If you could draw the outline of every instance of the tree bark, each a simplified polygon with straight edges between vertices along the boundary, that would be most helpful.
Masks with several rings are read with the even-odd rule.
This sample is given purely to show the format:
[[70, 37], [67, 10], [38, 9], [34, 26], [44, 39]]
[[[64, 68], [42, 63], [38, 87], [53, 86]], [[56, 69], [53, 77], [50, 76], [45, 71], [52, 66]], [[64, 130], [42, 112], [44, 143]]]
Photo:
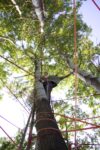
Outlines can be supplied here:
[[[90, 74], [85, 71], [78, 69], [78, 70], [77, 74], [80, 79], [88, 85], [93, 87], [97, 92], [100, 92], [100, 78], [96, 77], [91, 74]], [[66, 61], [67, 59], [67, 63], [69, 66], [73, 71], [74, 73], [75, 67], [74, 65], [68, 57], [67, 56]]]
[[67, 145], [66, 145], [59, 129], [53, 113], [48, 99], [44, 89], [43, 86], [43, 85], [40, 81], [41, 76], [40, 71], [40, 62], [37, 60], [35, 64], [36, 69], [35, 71], [35, 75], [36, 79], [35, 80], [35, 99], [36, 115], [36, 123], [37, 137], [36, 146], [36, 150], [67, 150]]
[[41, 29], [42, 27], [43, 29], [45, 16], [44, 13], [44, 5], [43, 7], [44, 3], [43, 5], [43, 0], [32, 0], [33, 5], [35, 9], [35, 12], [40, 22]]

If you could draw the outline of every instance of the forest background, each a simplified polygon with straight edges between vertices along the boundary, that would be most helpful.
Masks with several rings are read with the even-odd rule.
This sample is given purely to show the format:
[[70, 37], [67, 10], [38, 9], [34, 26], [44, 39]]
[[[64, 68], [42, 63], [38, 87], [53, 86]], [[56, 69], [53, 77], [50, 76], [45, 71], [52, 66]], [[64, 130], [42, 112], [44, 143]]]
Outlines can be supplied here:
[[[62, 3], [58, 2], [58, 8], [54, 8], [54, 6], [50, 5], [48, 11], [52, 8], [55, 11], [49, 12], [49, 17], [46, 22], [45, 33], [50, 34], [45, 40], [41, 41], [41, 37], [38, 36], [39, 28], [39, 24], [31, 19], [32, 12], [28, 13], [31, 7], [30, 2], [22, 6], [21, 10], [23, 10], [23, 16], [20, 20], [18, 13], [13, 5], [9, 3], [9, 7], [7, 7], [8, 4], [1, 0], [1, 21], [0, 38], [1, 42], [0, 43], [1, 47], [0, 54], [14, 62], [29, 72], [34, 72], [34, 66], [31, 61], [32, 54], [31, 52], [34, 47], [34, 42], [36, 42], [36, 47], [40, 42], [40, 46], [44, 48], [43, 65], [43, 71], [49, 70], [50, 74], [64, 75], [68, 73], [73, 70], [67, 62], [66, 66], [65, 60], [62, 56], [61, 49], [67, 54], [72, 62], [74, 52], [73, 45], [73, 13], [72, 4], [67, 7], [63, 7]], [[100, 54], [100, 34], [98, 30], [100, 26], [98, 21], [100, 17], [100, 13], [99, 12], [92, 2], [88, 0], [81, 6], [81, 1], [77, 5], [77, 32], [78, 34], [77, 39], [78, 55], [78, 59], [79, 67], [81, 71], [85, 70], [86, 74], [81, 75], [88, 77], [89, 75], [90, 79], [92, 74], [95, 78], [100, 78], [100, 71], [98, 67], [95, 67], [91, 60], [94, 54]], [[28, 102], [26, 103], [26, 99], [30, 94], [32, 90], [33, 85], [31, 76], [28, 76], [20, 69], [14, 66], [2, 58], [1, 60], [0, 69], [1, 74], [0, 77], [3, 81], [1, 81], [1, 89], [3, 89], [1, 92], [1, 99], [4, 95], [5, 99], [0, 102], [2, 109], [0, 109], [1, 115], [5, 116], [9, 120], [10, 120], [22, 128], [25, 124], [27, 118], [26, 113], [16, 101], [14, 95], [15, 95], [20, 99], [20, 101], [22, 97], [28, 108]], [[96, 116], [98, 116], [100, 112], [100, 105], [99, 101], [100, 97], [98, 90], [94, 89], [88, 82], [88, 87], [84, 81], [79, 80], [78, 89], [78, 102], [77, 117], [82, 118], [80, 119]], [[74, 112], [74, 103], [73, 99], [74, 91], [74, 76], [70, 76], [69, 78], [65, 80], [53, 91], [54, 95], [52, 99], [55, 100], [53, 106], [56, 112], [72, 116]], [[82, 142], [86, 141], [89, 136], [88, 141], [96, 142], [100, 140], [99, 139], [100, 131], [98, 130], [93, 131], [88, 133], [84, 133], [84, 139], [80, 139], [82, 133], [79, 134], [79, 141], [81, 140]], [[15, 136], [15, 129], [11, 131], [11, 126], [2, 121], [1, 124], [11, 136]], [[64, 122], [64, 118], [59, 119], [61, 130], [65, 129]], [[98, 118], [92, 120], [92, 123], [98, 124], [99, 120]], [[58, 15], [58, 12], [66, 10], [67, 13]], [[80, 128], [86, 126], [83, 124], [77, 124]], [[91, 29], [87, 25], [91, 26], [93, 28], [92, 37], [91, 34]], [[13, 96], [9, 91], [9, 87], [13, 92]], [[85, 109], [87, 106], [87, 112], [82, 108], [84, 105]], [[35, 47], [34, 51], [40, 55]], [[64, 93], [63, 99], [58, 95], [63, 95], [63, 91]], [[69, 129], [72, 129], [73, 127], [69, 125]], [[51, 27], [48, 25], [51, 21]], [[10, 99], [7, 98], [10, 93]], [[78, 14], [83, 14], [83, 20], [81, 15]], [[72, 138], [72, 134], [68, 136]], [[8, 13], [10, 8], [12, 10]], [[60, 100], [59, 103], [56, 99]], [[62, 93], [58, 94], [58, 91]], [[3, 136], [2, 131], [0, 132]], [[20, 6], [22, 5], [18, 2]], [[86, 23], [83, 22], [84, 19]], [[56, 40], [51, 40], [54, 38]], [[56, 91], [57, 93], [55, 97]], [[56, 48], [58, 51], [57, 53]]]

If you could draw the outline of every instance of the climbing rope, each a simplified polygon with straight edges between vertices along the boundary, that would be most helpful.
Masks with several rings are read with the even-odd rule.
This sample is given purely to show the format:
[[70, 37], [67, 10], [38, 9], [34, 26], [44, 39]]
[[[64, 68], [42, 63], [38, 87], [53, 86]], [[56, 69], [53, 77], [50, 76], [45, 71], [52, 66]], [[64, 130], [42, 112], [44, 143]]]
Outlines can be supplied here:
[[23, 130], [21, 129], [17, 126], [4, 117], [1, 115], [0, 114], [0, 118], [1, 118], [16, 128], [20, 130]]
[[16, 143], [15, 142], [10, 136], [3, 128], [3, 127], [0, 126], [1, 129], [12, 142], [15, 146]]
[[[67, 131], [69, 130], [65, 131], [66, 132], [75, 132], [75, 146], [76, 144], [76, 131], [78, 131], [92, 129], [100, 128], [100, 127], [99, 125], [95, 125], [90, 123], [85, 122], [87, 121], [82, 121], [81, 119], [81, 121], [78, 119], [76, 117], [77, 101], [77, 95], [78, 83], [77, 74], [78, 70], [77, 66], [78, 58], [77, 48], [77, 44], [76, 40], [77, 42], [76, 29], [76, 2], [77, 1], [73, 0], [73, 5], [74, 21], [74, 56], [75, 72], [75, 98], [74, 96], [75, 100], [75, 115], [74, 117], [76, 118], [71, 118], [75, 121], [75, 130], [71, 130]], [[33, 111], [31, 119], [31, 124], [29, 134], [28, 140], [28, 144], [26, 150], [30, 149], [30, 148], [32, 141], [32, 131], [34, 123], [34, 111]], [[78, 121], [88, 124], [93, 125], [93, 127], [80, 129], [76, 129], [76, 122]], [[27, 73], [30, 73], [28, 72], [22, 68], [13, 63], [5, 58], [1, 56], [0, 57], [1, 57], [7, 61], [13, 64], [14, 65]], [[58, 132], [58, 130], [53, 128], [43, 128], [45, 129], [41, 129], [41, 131], [48, 130], [54, 130]], [[7, 134], [1, 126], [0, 127], [5, 133], [12, 141], [12, 142], [16, 143], [11, 139], [12, 138], [8, 135]], [[39, 123], [39, 122], [45, 120], [43, 119], [39, 120], [36, 122]], [[46, 119], [49, 121], [54, 121], [51, 119]], [[27, 125], [29, 125], [30, 120], [29, 122], [28, 120]], [[30, 114], [29, 119], [31, 115], [32, 114]], [[24, 137], [25, 139], [25, 135], [24, 133]], [[93, 2], [95, 1], [93, 0], [92, 0]], [[99, 9], [100, 11], [100, 8]], [[70, 120], [70, 117], [69, 118]], [[25, 131], [26, 133], [26, 130]]]
[[92, 0], [92, 1], [99, 11], [100, 11], [100, 5], [99, 7], [96, 1], [97, 0]]
[[[75, 92], [74, 90], [75, 96], [74, 95], [75, 101], [75, 113], [74, 117], [77, 118], [76, 117], [77, 113], [76, 115], [77, 105], [77, 97], [78, 83], [78, 79], [77, 75], [78, 71], [78, 65], [77, 67], [78, 63], [78, 58], [77, 45], [77, 33], [76, 29], [77, 31], [76, 26], [76, 0], [73, 0], [73, 7], [74, 21], [74, 58], [75, 72]], [[77, 135], [75, 130], [75, 147], [77, 146]], [[75, 128], [76, 130], [76, 119], [75, 120], [74, 125], [75, 123]]]
[[[94, 126], [99, 127], [100, 127], [100, 125], [95, 124], [88, 122], [84, 120], [82, 120], [79, 118], [77, 118], [66, 116], [62, 114], [56, 113], [44, 112], [40, 112], [36, 115], [47, 114], [51, 115], [49, 114], [53, 115], [52, 114], [62, 117], [66, 119], [69, 119], [74, 121], [75, 120], [78, 122], [84, 123], [85, 124]], [[50, 120], [51, 119], [46, 118], [47, 119], [48, 119], [49, 122]], [[51, 118], [52, 122], [53, 120]], [[38, 122], [38, 121], [37, 120], [37, 122]]]

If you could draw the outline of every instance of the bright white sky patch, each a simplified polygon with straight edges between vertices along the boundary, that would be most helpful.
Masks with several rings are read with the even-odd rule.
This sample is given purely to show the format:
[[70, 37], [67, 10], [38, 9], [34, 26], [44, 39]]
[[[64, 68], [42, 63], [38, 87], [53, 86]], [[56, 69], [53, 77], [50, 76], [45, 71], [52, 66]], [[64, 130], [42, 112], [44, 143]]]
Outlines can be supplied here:
[[92, 60], [91, 60], [93, 64], [97, 67], [100, 67], [100, 55], [99, 54], [95, 54], [92, 58]]
[[[100, 18], [100, 12], [93, 3], [92, 0], [87, 0], [86, 2], [85, 0], [80, 10], [80, 12], [83, 16], [83, 20], [85, 21], [88, 26], [92, 28], [92, 32], [90, 36], [90, 39], [94, 42], [95, 46], [96, 44], [100, 43], [100, 20], [99, 22]], [[98, 3], [100, 7], [100, 0], [97, 0], [95, 1], [98, 2], [99, 1], [99, 3]]]
[[[13, 100], [10, 98], [9, 98], [8, 94], [5, 94], [3, 99], [4, 100], [0, 101], [0, 115], [4, 117], [11, 122], [22, 129], [24, 129], [22, 128], [26, 126], [25, 125], [27, 118], [28, 114], [19, 103], [14, 100]], [[2, 126], [5, 131], [11, 136], [13, 137], [17, 133], [18, 129], [14, 127], [1, 118], [0, 119], [0, 126]], [[5, 136], [5, 135], [1, 129], [0, 130], [0, 137]]]

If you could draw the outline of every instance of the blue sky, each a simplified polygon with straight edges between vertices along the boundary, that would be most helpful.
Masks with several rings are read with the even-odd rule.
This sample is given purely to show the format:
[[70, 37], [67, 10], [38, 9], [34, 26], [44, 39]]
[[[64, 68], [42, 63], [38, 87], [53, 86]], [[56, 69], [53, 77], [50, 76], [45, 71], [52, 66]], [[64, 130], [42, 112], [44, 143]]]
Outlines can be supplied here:
[[[83, 3], [83, 5], [80, 10], [80, 12], [83, 16], [83, 20], [87, 23], [87, 25], [91, 27], [93, 31], [92, 32], [90, 37], [94, 42], [95, 44], [100, 43], [100, 12], [93, 3], [92, 0], [87, 0], [87, 1]], [[11, 101], [11, 96], [9, 99], [8, 95], [5, 95], [4, 100], [0, 101], [0, 114], [9, 120], [14, 123], [18, 126], [20, 125], [21, 129], [25, 124], [26, 120], [26, 113], [24, 111], [19, 105], [16, 101], [12, 100]], [[9, 134], [12, 136], [14, 136], [16, 133], [17, 129], [15, 130], [16, 129], [4, 121], [0, 118], [0, 123], [4, 128], [7, 132]], [[5, 135], [0, 129], [0, 136], [5, 136]], [[100, 5], [100, 0], [95, 0], [98, 1], [99, 1], [99, 7]]]
[[[90, 37], [93, 41], [96, 45], [97, 44], [100, 43], [100, 12], [96, 7], [92, 1], [93, 0], [88, 0], [84, 2], [80, 10], [80, 12], [83, 16], [83, 20], [87, 23], [88, 26], [92, 28], [92, 32]], [[98, 2], [99, 8], [100, 6], [100, 0], [94, 0]]]

